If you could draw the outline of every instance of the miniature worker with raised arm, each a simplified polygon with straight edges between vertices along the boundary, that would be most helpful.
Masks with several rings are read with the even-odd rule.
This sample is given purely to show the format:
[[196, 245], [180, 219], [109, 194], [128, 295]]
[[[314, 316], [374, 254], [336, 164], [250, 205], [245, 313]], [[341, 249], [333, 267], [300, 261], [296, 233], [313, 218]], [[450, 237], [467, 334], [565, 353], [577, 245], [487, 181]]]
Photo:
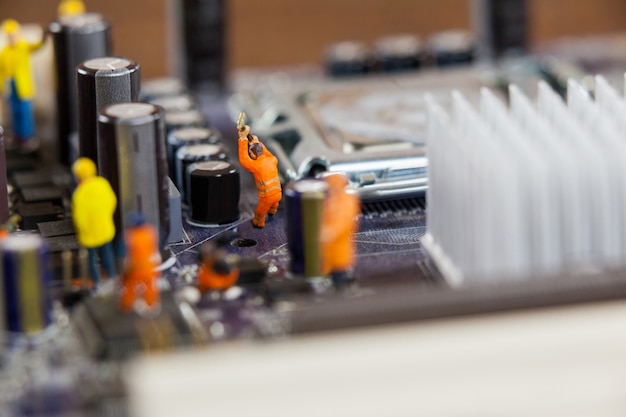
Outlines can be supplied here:
[[354, 235], [358, 227], [358, 216], [360, 212], [360, 202], [358, 196], [348, 191], [348, 179], [344, 174], [334, 173], [323, 177], [328, 185], [328, 194], [323, 207], [322, 226], [320, 235], [322, 258], [322, 270], [325, 275], [330, 274], [336, 288], [341, 289], [349, 283], [349, 273], [355, 263], [355, 248]]
[[7, 43], [0, 51], [0, 88], [8, 98], [11, 114], [15, 141], [25, 142], [32, 138], [35, 132], [32, 101], [35, 93], [34, 83], [32, 74], [30, 54], [43, 45], [43, 37], [39, 42], [33, 43], [28, 42], [21, 36], [19, 23], [12, 19], [5, 19], [1, 25], [2, 31], [7, 36]]
[[112, 242], [116, 232], [113, 217], [117, 203], [117, 198], [109, 183], [105, 178], [98, 176], [95, 163], [89, 158], [81, 157], [74, 162], [72, 170], [78, 182], [78, 185], [72, 196], [72, 215], [79, 243], [88, 250], [89, 268], [91, 276], [97, 285], [100, 279], [100, 275], [96, 255], [99, 254], [101, 262], [109, 277], [113, 277], [115, 272]]
[[252, 222], [253, 226], [263, 228], [265, 224], [266, 214], [274, 215], [277, 211], [282, 195], [282, 190], [280, 180], [278, 174], [278, 159], [259, 141], [257, 136], [250, 134], [250, 128], [248, 125], [238, 126], [239, 137], [238, 141], [239, 159], [241, 166], [253, 174], [258, 194], [259, 199]]

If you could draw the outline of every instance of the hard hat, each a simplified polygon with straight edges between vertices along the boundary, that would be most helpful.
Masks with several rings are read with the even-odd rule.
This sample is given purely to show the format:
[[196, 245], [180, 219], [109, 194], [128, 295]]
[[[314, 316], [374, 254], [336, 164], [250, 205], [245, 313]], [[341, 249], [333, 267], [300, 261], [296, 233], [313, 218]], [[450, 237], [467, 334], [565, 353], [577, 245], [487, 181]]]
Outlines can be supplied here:
[[16, 20], [12, 19], [5, 19], [2, 23], [2, 29], [7, 35], [13, 34], [19, 31], [20, 27], [20, 25]]
[[95, 163], [90, 159], [85, 157], [81, 157], [76, 160], [72, 166], [72, 171], [76, 177], [80, 180], [82, 180], [93, 177], [95, 176], [97, 171]]
[[58, 11], [59, 16], [72, 16], [81, 15], [85, 13], [85, 6], [82, 0], [61, 0], [63, 1], [59, 4]]

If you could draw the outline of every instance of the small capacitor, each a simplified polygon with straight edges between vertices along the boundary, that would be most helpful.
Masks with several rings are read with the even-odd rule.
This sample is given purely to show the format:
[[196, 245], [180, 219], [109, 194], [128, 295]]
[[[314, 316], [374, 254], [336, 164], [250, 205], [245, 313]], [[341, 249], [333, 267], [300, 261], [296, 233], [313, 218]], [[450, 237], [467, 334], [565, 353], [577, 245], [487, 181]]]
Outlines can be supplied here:
[[196, 109], [196, 104], [193, 98], [188, 94], [181, 94], [177, 95], [158, 97], [148, 100], [148, 102], [158, 105], [163, 107], [166, 112], [171, 112], [184, 111]]
[[422, 63], [422, 46], [419, 38], [413, 35], [400, 35], [396, 36], [385, 37], [378, 40], [374, 45], [374, 50], [377, 62], [381, 70], [385, 72], [399, 72], [418, 69]]
[[159, 97], [173, 96], [187, 93], [187, 90], [185, 84], [182, 80], [172, 77], [165, 77], [161, 78], [150, 79], [142, 83], [141, 92], [141, 96], [142, 100], [152, 100]]
[[13, 234], [0, 241], [0, 293], [3, 318], [7, 330], [11, 332], [32, 333], [41, 331], [51, 322], [51, 301], [49, 293], [50, 272], [48, 262], [48, 251], [43, 239], [39, 235], [29, 234]]
[[100, 110], [111, 104], [138, 100], [140, 84], [140, 65], [128, 59], [115, 57], [102, 57], [88, 60], [77, 66], [77, 83], [79, 114], [79, 129], [80, 155], [91, 159], [99, 165], [98, 148], [97, 117]]
[[[220, 133], [216, 130], [206, 128], [192, 127], [187, 127], [174, 130], [167, 135], [167, 150], [169, 174], [171, 179], [176, 181], [176, 153], [181, 147], [206, 143], [210, 143], [214, 144], [220, 142], [222, 138]], [[179, 189], [181, 189], [180, 185], [177, 185]]]
[[320, 233], [322, 223], [323, 205], [329, 188], [325, 181], [314, 179], [303, 179], [289, 183], [285, 188], [284, 194], [286, 203], [288, 248], [291, 255], [291, 269], [293, 273], [302, 274], [307, 277], [317, 277], [323, 275], [322, 270]]
[[[111, 33], [110, 24], [98, 13], [86, 13], [81, 15], [63, 16], [56, 21], [50, 24], [48, 29], [52, 36], [54, 48], [56, 80], [57, 126], [59, 145], [59, 158], [61, 163], [67, 165], [71, 163], [71, 154], [77, 151], [70, 143], [70, 135], [78, 130], [78, 113], [76, 75], [76, 67], [84, 61], [94, 58], [110, 56], [111, 52]], [[77, 148], [77, 143], [73, 146]]]
[[203, 226], [210, 225], [218, 225], [231, 223], [239, 219], [240, 176], [236, 167], [229, 162], [221, 161], [207, 161], [191, 164], [188, 169], [188, 187], [190, 196], [189, 215], [189, 223]]
[[208, 122], [202, 113], [197, 110], [188, 110], [182, 111], [168, 112], [165, 117], [167, 132], [186, 127], [208, 127]]
[[164, 109], [152, 104], [140, 102], [131, 103], [117, 103], [104, 108], [98, 118], [100, 175], [108, 179], [118, 198], [118, 206], [114, 218], [118, 233], [126, 229], [125, 224], [131, 212], [141, 212], [146, 220], [158, 228], [161, 248], [166, 244], [170, 226], [166, 150], [165, 152]]
[[225, 148], [218, 144], [200, 144], [198, 145], [184, 146], [179, 149], [176, 154], [176, 184], [180, 191], [184, 201], [189, 204], [186, 181], [187, 169], [190, 165], [196, 162], [215, 160], [227, 160], [228, 158]]
[[473, 39], [470, 34], [464, 31], [456, 30], [451, 30], [438, 33], [430, 37], [427, 42], [429, 51], [438, 67], [445, 67], [469, 64], [474, 61], [474, 44]]
[[372, 58], [370, 49], [365, 43], [356, 41], [344, 41], [332, 45], [328, 47], [325, 53], [325, 59], [327, 71], [331, 76], [342, 76], [361, 75], [370, 71], [372, 64]]

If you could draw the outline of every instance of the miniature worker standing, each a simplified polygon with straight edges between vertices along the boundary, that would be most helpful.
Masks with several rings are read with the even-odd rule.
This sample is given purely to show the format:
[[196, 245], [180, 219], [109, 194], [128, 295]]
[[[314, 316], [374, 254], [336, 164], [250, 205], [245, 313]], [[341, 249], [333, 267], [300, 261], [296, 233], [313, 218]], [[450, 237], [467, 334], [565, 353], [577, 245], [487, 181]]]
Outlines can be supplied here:
[[256, 135], [250, 135], [250, 130], [249, 126], [245, 125], [238, 129], [239, 137], [238, 141], [239, 159], [240, 163], [244, 168], [252, 173], [255, 181], [259, 199], [252, 222], [254, 226], [260, 228], [264, 227], [267, 214], [274, 215], [277, 211], [282, 195], [282, 190], [280, 180], [278, 174], [278, 160], [258, 139]]
[[9, 100], [13, 125], [14, 137], [17, 141], [25, 142], [34, 136], [34, 122], [32, 101], [35, 91], [32, 73], [30, 54], [41, 47], [43, 39], [36, 43], [27, 42], [20, 34], [20, 26], [18, 22], [12, 19], [7, 19], [2, 24], [2, 31], [7, 37], [7, 43], [0, 51], [0, 86]]
[[201, 292], [214, 291], [225, 291], [234, 286], [239, 277], [239, 269], [228, 261], [226, 250], [221, 244], [210, 241], [202, 246], [200, 253], [200, 259], [201, 263], [198, 274], [198, 287]]
[[354, 234], [358, 227], [358, 216], [360, 212], [360, 202], [358, 196], [347, 191], [348, 179], [344, 174], [332, 174], [323, 178], [328, 183], [328, 195], [324, 203], [320, 239], [322, 247], [322, 270], [325, 275], [330, 274], [336, 288], [343, 288], [348, 282], [348, 274], [355, 264], [355, 249]]
[[91, 276], [97, 285], [100, 279], [100, 272], [96, 257], [98, 253], [101, 261], [109, 277], [113, 277], [115, 272], [112, 242], [116, 232], [113, 217], [117, 202], [117, 198], [108, 181], [104, 178], [96, 175], [96, 166], [91, 159], [83, 157], [76, 160], [71, 169], [79, 183], [72, 197], [72, 215], [79, 243], [88, 250], [89, 268]]
[[126, 232], [126, 247], [127, 251], [126, 266], [123, 276], [123, 287], [120, 302], [122, 311], [130, 311], [134, 306], [138, 295], [142, 296], [145, 303], [149, 308], [153, 309], [158, 306], [159, 300], [158, 280], [159, 274], [157, 267], [161, 261], [158, 245], [158, 234], [154, 226], [146, 222], [142, 215], [138, 215], [131, 221], [132, 225]]

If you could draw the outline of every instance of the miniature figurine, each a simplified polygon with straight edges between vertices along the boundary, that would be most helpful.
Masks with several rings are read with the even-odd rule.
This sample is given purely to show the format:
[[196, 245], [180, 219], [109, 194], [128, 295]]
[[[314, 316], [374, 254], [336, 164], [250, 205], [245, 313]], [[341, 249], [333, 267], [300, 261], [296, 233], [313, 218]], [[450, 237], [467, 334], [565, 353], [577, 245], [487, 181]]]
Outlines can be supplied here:
[[57, 13], [59, 17], [74, 16], [81, 15], [85, 13], [86, 9], [84, 4], [82, 0], [62, 0], [57, 9]]
[[126, 232], [126, 244], [127, 254], [125, 271], [123, 275], [123, 288], [120, 303], [121, 309], [127, 312], [133, 309], [136, 303], [138, 293], [142, 295], [143, 300], [148, 307], [153, 310], [158, 306], [159, 300], [158, 280], [159, 274], [157, 267], [161, 260], [158, 245], [158, 234], [154, 226], [146, 222], [142, 215], [136, 214], [130, 222], [131, 226]]
[[19, 23], [12, 19], [6, 19], [1, 25], [3, 33], [7, 36], [7, 43], [0, 51], [0, 86], [7, 96], [12, 116], [14, 139], [23, 143], [34, 137], [34, 122], [32, 101], [35, 91], [31, 67], [30, 54], [42, 46], [44, 38], [36, 43], [29, 43], [21, 36]]
[[355, 262], [355, 249], [354, 234], [358, 227], [358, 216], [360, 212], [360, 201], [356, 195], [347, 191], [348, 179], [344, 174], [334, 173], [323, 177], [328, 185], [328, 195], [324, 203], [320, 238], [322, 249], [322, 269], [325, 275], [330, 274], [336, 288], [341, 289], [347, 285], [349, 278], [348, 274]]
[[19, 222], [21, 221], [21, 217], [17, 214], [14, 214], [8, 219], [6, 223], [0, 225], [0, 241], [8, 236], [19, 228]]
[[202, 246], [200, 253], [201, 264], [198, 274], [198, 286], [201, 292], [214, 291], [225, 291], [234, 286], [239, 277], [239, 269], [231, 264], [227, 258], [227, 254], [222, 242], [217, 242], [209, 241]]
[[96, 175], [96, 165], [91, 159], [83, 157], [76, 160], [73, 165], [72, 170], [78, 182], [78, 185], [72, 196], [72, 215], [79, 242], [82, 246], [88, 249], [89, 267], [90, 274], [97, 285], [100, 279], [100, 273], [95, 255], [99, 252], [100, 259], [109, 277], [113, 277], [115, 273], [114, 260], [112, 242], [116, 232], [113, 217], [117, 203], [117, 198], [108, 181], [104, 178]]
[[252, 173], [257, 187], [259, 200], [257, 205], [252, 223], [256, 227], [263, 228], [265, 224], [266, 214], [274, 215], [277, 211], [282, 195], [282, 190], [280, 180], [278, 174], [278, 160], [259, 140], [257, 136], [250, 134], [250, 127], [243, 124], [241, 115], [238, 125], [239, 140], [238, 138], [239, 157], [240, 165]]

